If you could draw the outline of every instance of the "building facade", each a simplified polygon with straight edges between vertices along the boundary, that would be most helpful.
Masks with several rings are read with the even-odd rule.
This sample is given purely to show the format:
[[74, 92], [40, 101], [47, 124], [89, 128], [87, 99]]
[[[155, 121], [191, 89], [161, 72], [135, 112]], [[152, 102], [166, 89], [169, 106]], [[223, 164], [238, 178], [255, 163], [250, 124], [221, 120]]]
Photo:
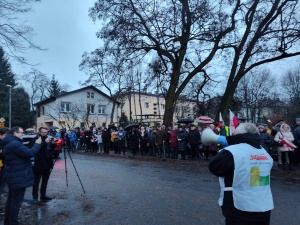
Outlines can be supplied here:
[[[118, 102], [114, 101], [111, 97], [107, 95], [92, 85], [69, 92], [63, 92], [58, 96], [49, 98], [35, 104], [36, 108], [36, 124], [38, 128], [42, 126], [47, 127], [55, 126], [61, 128], [71, 129], [75, 127], [82, 127], [87, 128], [93, 126], [99, 127], [100, 126], [107, 126], [111, 123], [118, 123]], [[113, 121], [111, 121], [111, 115], [115, 104], [115, 109], [113, 113]]]
[[[165, 99], [162, 95], [158, 95], [146, 93], [130, 92], [125, 92], [118, 98], [118, 102], [120, 102], [119, 113], [120, 116], [123, 112], [127, 116], [129, 121], [136, 123], [140, 123], [145, 124], [152, 125], [155, 123], [163, 123], [163, 118], [165, 111]], [[196, 109], [197, 105], [195, 101], [187, 100], [178, 100], [176, 103], [175, 110], [173, 116], [173, 122], [176, 123], [179, 119], [183, 118], [187, 118], [196, 119]]]

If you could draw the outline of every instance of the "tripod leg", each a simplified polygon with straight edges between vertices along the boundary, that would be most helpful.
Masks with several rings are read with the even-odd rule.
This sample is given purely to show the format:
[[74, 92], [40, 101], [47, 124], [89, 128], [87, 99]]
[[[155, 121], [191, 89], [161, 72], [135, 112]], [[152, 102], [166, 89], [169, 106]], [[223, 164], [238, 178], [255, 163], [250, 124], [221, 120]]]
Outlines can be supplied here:
[[72, 163], [73, 166], [78, 178], [84, 193], [86, 193], [80, 178], [74, 163], [70, 153], [68, 151], [68, 154]]
[[67, 172], [67, 168], [66, 159], [66, 146], [64, 146], [64, 153], [65, 167], [66, 181], [66, 185], [68, 186]]

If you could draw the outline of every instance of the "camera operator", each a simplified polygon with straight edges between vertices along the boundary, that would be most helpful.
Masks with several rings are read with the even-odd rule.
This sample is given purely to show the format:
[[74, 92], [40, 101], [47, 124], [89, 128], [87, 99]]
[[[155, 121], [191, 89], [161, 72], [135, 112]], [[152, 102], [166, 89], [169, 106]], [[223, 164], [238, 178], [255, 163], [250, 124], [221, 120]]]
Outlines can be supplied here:
[[49, 138], [47, 134], [48, 132], [47, 128], [43, 127], [39, 127], [39, 133], [37, 137], [32, 139], [29, 144], [29, 147], [34, 144], [36, 139], [41, 136], [42, 141], [41, 145], [41, 149], [36, 155], [34, 159], [33, 171], [34, 173], [35, 178], [34, 183], [32, 190], [33, 199], [33, 203], [36, 204], [38, 203], [38, 195], [40, 180], [42, 179], [40, 191], [40, 200], [43, 201], [49, 201], [53, 199], [51, 198], [46, 195], [46, 191], [49, 178], [51, 171], [53, 167], [53, 160], [52, 151], [54, 147], [54, 140]]

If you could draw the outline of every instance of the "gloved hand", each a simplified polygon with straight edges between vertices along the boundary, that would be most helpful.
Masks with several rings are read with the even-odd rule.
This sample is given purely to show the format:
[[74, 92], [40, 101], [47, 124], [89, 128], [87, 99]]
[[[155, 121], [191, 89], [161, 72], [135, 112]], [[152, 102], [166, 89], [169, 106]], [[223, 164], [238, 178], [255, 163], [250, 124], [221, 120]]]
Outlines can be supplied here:
[[219, 136], [217, 140], [217, 144], [219, 144], [224, 147], [227, 147], [228, 145], [228, 143], [225, 136]]

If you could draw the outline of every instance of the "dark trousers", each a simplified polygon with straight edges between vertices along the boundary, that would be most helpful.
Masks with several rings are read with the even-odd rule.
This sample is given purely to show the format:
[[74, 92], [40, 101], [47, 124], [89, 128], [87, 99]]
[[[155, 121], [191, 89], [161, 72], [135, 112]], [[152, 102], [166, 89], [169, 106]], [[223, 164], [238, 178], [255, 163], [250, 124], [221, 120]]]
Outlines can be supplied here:
[[32, 190], [33, 199], [38, 198], [38, 193], [40, 181], [42, 179], [40, 191], [40, 196], [42, 197], [46, 196], [46, 191], [49, 178], [51, 171], [50, 173], [50, 169], [48, 170], [38, 171], [34, 171], [35, 180], [34, 183]]
[[122, 139], [118, 141], [118, 153], [120, 154], [122, 150], [123, 154], [125, 154], [125, 139]]
[[[294, 165], [294, 152], [292, 151], [287, 151], [288, 157], [289, 157], [289, 161], [290, 165]], [[281, 152], [282, 164], [284, 167], [286, 164], [286, 152]]]
[[251, 222], [253, 223], [249, 222], [250, 223], [244, 222], [237, 222], [230, 220], [226, 219], [225, 221], [225, 225], [268, 225], [271, 223], [269, 222]]
[[9, 189], [8, 195], [5, 208], [4, 225], [15, 225], [19, 224], [18, 221], [18, 216], [20, 208], [24, 198], [26, 188], [20, 188], [22, 189], [12, 190]]
[[103, 141], [103, 145], [104, 153], [110, 154], [109, 153], [109, 141]]

